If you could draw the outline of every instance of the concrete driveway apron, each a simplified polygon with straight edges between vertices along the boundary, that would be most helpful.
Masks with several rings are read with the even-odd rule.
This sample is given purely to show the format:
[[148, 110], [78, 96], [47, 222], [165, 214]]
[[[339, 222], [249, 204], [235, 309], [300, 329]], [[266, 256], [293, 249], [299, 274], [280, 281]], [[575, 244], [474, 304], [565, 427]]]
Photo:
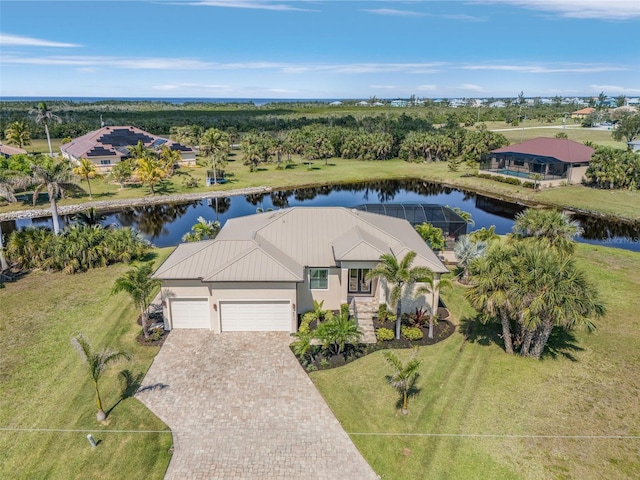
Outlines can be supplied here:
[[287, 333], [226, 333], [219, 335], [200, 330], [174, 330], [168, 337], [147, 374], [137, 397], [173, 430], [174, 452], [165, 479], [330, 479], [343, 478], [363, 480], [378, 478], [356, 448], [295, 358], [288, 346], [292, 339]]

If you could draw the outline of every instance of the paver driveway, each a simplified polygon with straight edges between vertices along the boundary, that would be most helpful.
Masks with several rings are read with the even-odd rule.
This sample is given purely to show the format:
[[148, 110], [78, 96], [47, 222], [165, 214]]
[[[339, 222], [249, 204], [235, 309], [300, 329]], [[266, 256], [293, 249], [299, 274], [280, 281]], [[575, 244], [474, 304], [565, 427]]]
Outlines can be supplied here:
[[[168, 337], [145, 378], [143, 387], [136, 396], [172, 429], [175, 449], [165, 479], [326, 479], [345, 478], [362, 480], [378, 478], [351, 441], [289, 349], [290, 337], [287, 333], [226, 333], [218, 336], [209, 331], [174, 330]], [[144, 388], [163, 384], [164, 388]]]

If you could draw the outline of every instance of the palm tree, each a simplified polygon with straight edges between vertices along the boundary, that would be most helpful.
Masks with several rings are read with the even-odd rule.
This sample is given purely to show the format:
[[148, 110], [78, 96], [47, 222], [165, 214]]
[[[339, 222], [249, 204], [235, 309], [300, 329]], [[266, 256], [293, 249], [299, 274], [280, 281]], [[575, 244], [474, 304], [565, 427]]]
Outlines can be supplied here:
[[45, 131], [49, 148], [49, 155], [53, 156], [52, 146], [51, 143], [49, 129], [49, 124], [52, 122], [61, 122], [61, 119], [50, 110], [45, 102], [40, 102], [36, 108], [30, 110], [30, 114], [35, 116], [35, 122], [44, 126]]
[[152, 278], [153, 268], [152, 262], [139, 265], [128, 271], [116, 279], [112, 289], [112, 295], [123, 291], [129, 294], [134, 303], [140, 310], [141, 320], [144, 336], [148, 339], [147, 310], [149, 303], [149, 299], [154, 290], [160, 283], [158, 279]]
[[[0, 198], [2, 198], [8, 202], [13, 203], [17, 200], [14, 194], [14, 188], [17, 186], [22, 187], [28, 183], [28, 181], [23, 173], [9, 170], [2, 169], [0, 172]], [[7, 270], [9, 266], [4, 255], [3, 235], [0, 228], [0, 272]]]
[[102, 222], [106, 221], [106, 217], [104, 214], [100, 214], [94, 207], [90, 207], [87, 211], [81, 212], [76, 213], [73, 218], [77, 223], [81, 225], [92, 226], [102, 226]]
[[472, 217], [471, 213], [464, 211], [458, 207], [450, 207], [447, 205], [446, 207], [451, 209], [458, 215], [469, 225], [474, 226], [475, 222]]
[[515, 221], [512, 231], [514, 239], [533, 238], [543, 243], [548, 246], [566, 254], [570, 254], [574, 251], [575, 247], [574, 237], [581, 233], [581, 228], [578, 222], [574, 221], [565, 213], [557, 210], [537, 209], [530, 208], [517, 215]]
[[96, 403], [98, 410], [96, 417], [98, 421], [102, 421], [106, 419], [106, 413], [104, 412], [99, 389], [99, 381], [107, 366], [123, 359], [131, 360], [131, 353], [106, 349], [96, 352], [93, 349], [87, 338], [81, 332], [70, 340], [88, 367], [90, 375], [94, 385], [96, 396]]
[[606, 312], [604, 305], [600, 302], [596, 288], [587, 279], [584, 271], [577, 266], [574, 260], [552, 249], [541, 249], [534, 245], [520, 243], [516, 260], [519, 272], [516, 283], [509, 292], [519, 306], [519, 315], [525, 334], [520, 354], [540, 359], [552, 331], [555, 326], [571, 329], [584, 325], [591, 331], [595, 330], [595, 325], [591, 319], [603, 317]]
[[174, 172], [175, 165], [179, 163], [183, 158], [178, 150], [174, 150], [169, 147], [165, 145], [160, 150], [159, 159], [165, 171], [168, 176], [172, 176]]
[[96, 166], [90, 160], [85, 158], [81, 158], [78, 165], [73, 168], [73, 173], [77, 175], [86, 180], [88, 184], [89, 196], [91, 199], [92, 193], [90, 183], [90, 178], [95, 178], [98, 174]]
[[164, 179], [165, 175], [165, 171], [160, 162], [154, 158], [150, 157], [141, 157], [136, 160], [137, 166], [133, 174], [144, 184], [148, 184], [152, 195], [155, 194], [154, 186]]
[[181, 239], [185, 242], [194, 242], [203, 240], [214, 239], [220, 229], [220, 223], [217, 221], [207, 221], [204, 217], [200, 216], [197, 223], [193, 225], [191, 229], [192, 231], [185, 234]]
[[469, 275], [469, 266], [472, 261], [482, 256], [486, 253], [488, 245], [483, 241], [472, 241], [468, 235], [460, 236], [454, 246], [454, 253], [458, 261], [459, 266], [464, 270], [461, 279], [461, 283], [465, 284], [468, 283]]
[[391, 386], [397, 390], [403, 396], [402, 413], [406, 415], [408, 412], [408, 392], [414, 385], [419, 374], [418, 372], [421, 362], [416, 356], [417, 350], [415, 350], [413, 355], [409, 361], [405, 364], [393, 353], [389, 351], [383, 353], [385, 360], [393, 369], [393, 375], [386, 376]]
[[142, 141], [138, 141], [138, 143], [134, 146], [128, 146], [127, 148], [129, 152], [130, 157], [135, 160], [142, 159], [156, 159], [157, 155], [155, 151], [145, 146]]
[[65, 189], [75, 185], [75, 177], [67, 161], [61, 161], [48, 164], [46, 162], [40, 165], [32, 164], [33, 179], [36, 186], [33, 193], [33, 204], [36, 204], [39, 194], [46, 188], [51, 206], [52, 217], [54, 232], [57, 236], [60, 230], [56, 199], [60, 195], [63, 199]]
[[470, 282], [471, 286], [465, 291], [464, 295], [474, 308], [481, 312], [485, 321], [491, 318], [496, 318], [500, 320], [502, 328], [502, 334], [506, 353], [513, 354], [513, 340], [511, 330], [511, 321], [516, 315], [518, 303], [512, 292], [518, 285], [518, 275], [516, 265], [514, 261], [515, 255], [513, 247], [499, 244], [491, 248], [485, 256], [479, 257], [469, 263]]
[[428, 338], [433, 339], [433, 334], [434, 324], [437, 323], [438, 302], [437, 298], [437, 294], [441, 289], [448, 288], [452, 288], [453, 284], [449, 278], [436, 277], [432, 274], [427, 277], [420, 279], [420, 282], [424, 284], [416, 290], [416, 295], [427, 294], [431, 294], [431, 310], [429, 318]]
[[350, 317], [349, 312], [342, 312], [339, 314], [331, 317], [327, 320], [319, 324], [316, 330], [316, 338], [320, 339], [323, 343], [323, 348], [330, 348], [335, 349], [335, 353], [339, 354], [343, 352], [347, 343], [351, 344], [358, 343], [362, 334], [354, 319]]
[[416, 251], [409, 251], [400, 262], [393, 254], [383, 254], [380, 258], [380, 263], [373, 269], [368, 272], [365, 280], [370, 281], [375, 278], [384, 280], [391, 287], [390, 298], [391, 306], [396, 305], [396, 339], [400, 339], [401, 330], [402, 298], [406, 290], [410, 290], [416, 282], [423, 278], [429, 278], [433, 273], [426, 267], [417, 266], [412, 268], [412, 264], [416, 256]]
[[5, 137], [7, 144], [11, 145], [15, 145], [21, 148], [27, 145], [31, 144], [30, 132], [27, 123], [24, 121], [16, 121], [9, 124], [5, 131]]
[[225, 132], [214, 128], [210, 128], [204, 132], [200, 140], [200, 152], [204, 155], [211, 158], [214, 177], [214, 184], [217, 183], [217, 165], [224, 160], [229, 151], [231, 143], [229, 135]]

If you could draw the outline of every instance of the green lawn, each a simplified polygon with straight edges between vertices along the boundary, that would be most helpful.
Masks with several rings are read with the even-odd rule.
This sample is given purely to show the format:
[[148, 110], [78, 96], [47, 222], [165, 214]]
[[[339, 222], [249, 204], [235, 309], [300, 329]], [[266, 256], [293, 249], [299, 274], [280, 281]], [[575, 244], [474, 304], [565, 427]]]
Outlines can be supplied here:
[[[134, 339], [140, 328], [135, 322], [136, 311], [125, 292], [111, 297], [109, 293], [114, 279], [130, 267], [124, 264], [74, 275], [36, 271], [0, 290], [1, 319], [0, 324], [0, 428], [0, 478], [103, 479], [162, 478], [169, 462], [172, 439], [167, 426], [135, 398], [122, 398], [117, 373], [127, 368], [137, 375], [145, 374], [159, 347], [140, 347]], [[69, 339], [79, 331], [85, 333], [95, 348], [115, 348], [133, 353], [134, 361], [119, 363], [108, 368], [101, 383], [105, 411], [112, 409], [104, 425], [97, 421], [93, 387], [85, 366]], [[91, 447], [86, 438], [87, 433], [61, 430], [89, 430], [100, 444], [95, 448]], [[172, 249], [155, 250], [157, 263], [165, 258]], [[155, 430], [163, 433], [135, 433]], [[121, 433], [117, 430], [135, 431], [131, 433]]]
[[[326, 167], [322, 161], [315, 161], [309, 169], [307, 164], [300, 164], [297, 160], [286, 168], [279, 171], [274, 164], [262, 165], [257, 172], [251, 173], [241, 160], [241, 154], [236, 154], [225, 168], [229, 180], [226, 184], [209, 187], [203, 186], [207, 168], [201, 166], [180, 168], [176, 175], [157, 188], [158, 193], [167, 195], [181, 193], [224, 191], [249, 187], [264, 186], [280, 189], [345, 182], [359, 182], [389, 179], [415, 178], [441, 183], [498, 197], [533, 204], [538, 203], [582, 209], [632, 220], [640, 220], [640, 212], [637, 207], [640, 203], [640, 191], [611, 191], [575, 186], [546, 189], [541, 192], [534, 192], [530, 189], [501, 183], [491, 180], [468, 176], [473, 171], [464, 165], [459, 172], [451, 172], [445, 162], [431, 163], [411, 163], [396, 159], [385, 161], [362, 161], [339, 159], [330, 159]], [[91, 201], [139, 198], [149, 196], [149, 189], [140, 185], [122, 189], [104, 179], [96, 179], [91, 182], [93, 194], [91, 200], [86, 192], [77, 192], [68, 198], [60, 201], [60, 206]], [[32, 208], [30, 195], [25, 195], [15, 204], [0, 206], [0, 212]], [[187, 174], [200, 179], [200, 187], [193, 189], [184, 188], [183, 179]], [[49, 205], [46, 195], [42, 194], [37, 205], [47, 209]], [[81, 181], [79, 185], [87, 191], [86, 181]]]
[[[379, 475], [395, 479], [529, 479], [548, 478], [597, 479], [601, 478], [634, 479], [640, 477], [640, 320], [637, 313], [640, 309], [640, 256], [635, 253], [580, 244], [577, 254], [580, 262], [600, 288], [609, 310], [607, 318], [599, 322], [598, 333], [591, 335], [581, 332], [557, 337], [553, 343], [555, 355], [548, 355], [541, 361], [508, 357], [496, 342], [495, 329], [476, 326], [471, 340], [466, 342], [459, 332], [437, 346], [421, 347], [419, 354], [423, 361], [418, 386], [421, 392], [410, 400], [408, 417], [399, 414], [395, 405], [398, 396], [383, 377], [389, 372], [380, 351], [341, 368], [311, 373], [311, 377], [352, 439]], [[464, 327], [474, 314], [462, 297], [462, 286], [444, 295], [456, 318]], [[588, 439], [504, 437], [500, 435], [542, 436], [549, 435], [637, 436], [633, 439], [592, 438]], [[468, 435], [498, 435], [494, 437], [463, 436]], [[444, 436], [423, 436], [419, 434], [439, 434]]]

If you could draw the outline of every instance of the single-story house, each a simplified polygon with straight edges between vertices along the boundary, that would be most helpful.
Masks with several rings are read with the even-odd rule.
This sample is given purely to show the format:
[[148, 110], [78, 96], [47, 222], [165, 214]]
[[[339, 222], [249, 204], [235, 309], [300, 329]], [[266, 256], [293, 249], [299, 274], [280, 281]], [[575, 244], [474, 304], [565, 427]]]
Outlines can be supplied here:
[[163, 146], [167, 146], [171, 149], [180, 152], [181, 158], [180, 165], [196, 165], [196, 151], [192, 148], [162, 137], [157, 136], [132, 126], [106, 126], [72, 140], [68, 143], [61, 145], [60, 149], [64, 158], [77, 164], [81, 158], [89, 159], [96, 166], [99, 171], [105, 172], [110, 170], [115, 165], [125, 159], [130, 158], [129, 147], [136, 146], [140, 141], [146, 147], [159, 152]]
[[591, 107], [587, 107], [573, 112], [571, 114], [571, 118], [578, 119], [583, 119], [587, 117], [597, 110], [596, 109]]
[[640, 152], [640, 140], [633, 140], [635, 141], [628, 142], [629, 149], [634, 152]]
[[[406, 220], [340, 207], [292, 207], [228, 220], [214, 240], [180, 244], [153, 275], [161, 281], [161, 294], [166, 329], [179, 328], [207, 329], [218, 333], [232, 331], [298, 331], [298, 315], [314, 309], [314, 301], [323, 302], [324, 309], [339, 310], [342, 304], [362, 301], [379, 304], [389, 302], [389, 290], [383, 281], [367, 280], [367, 273], [377, 265], [382, 254], [392, 254], [401, 260], [410, 250], [417, 253], [413, 266], [425, 266], [434, 272], [436, 289], [434, 305], [438, 305], [437, 285], [441, 274], [449, 272], [447, 268]], [[419, 305], [431, 308], [431, 298], [407, 296], [403, 303], [403, 312], [412, 311]]]
[[564, 182], [573, 184], [582, 182], [592, 156], [595, 150], [581, 143], [566, 139], [539, 137], [528, 141], [493, 150], [481, 160], [479, 172], [504, 177], [517, 177], [524, 181], [538, 181], [541, 187], [556, 186]]
[[13, 155], [20, 154], [27, 154], [26, 150], [18, 147], [7, 145], [0, 143], [0, 153], [3, 157], [7, 158]]

